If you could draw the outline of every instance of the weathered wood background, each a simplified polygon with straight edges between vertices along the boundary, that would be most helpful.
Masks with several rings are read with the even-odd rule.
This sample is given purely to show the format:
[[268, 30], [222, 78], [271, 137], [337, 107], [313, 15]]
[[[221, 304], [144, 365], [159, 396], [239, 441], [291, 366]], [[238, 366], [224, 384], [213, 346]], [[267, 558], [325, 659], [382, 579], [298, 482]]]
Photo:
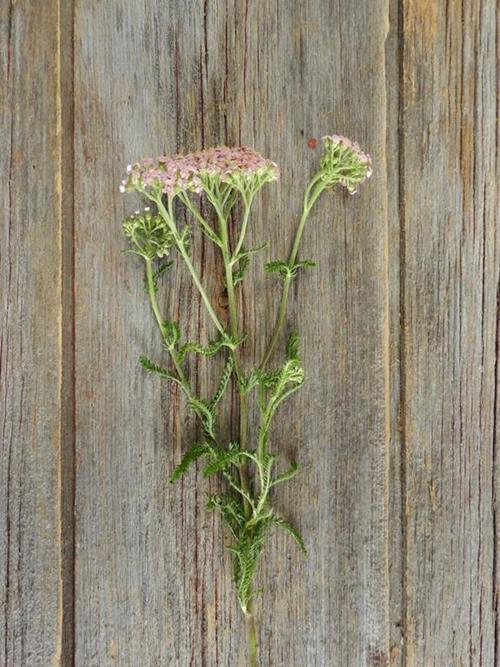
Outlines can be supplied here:
[[[305, 560], [286, 536], [276, 535], [259, 577], [268, 590], [258, 604], [262, 667], [499, 666], [499, 535], [498, 366], [499, 195], [498, 110], [498, 10], [495, 0], [250, 0], [3, 0], [0, 4], [2, 246], [1, 407], [0, 666], [74, 665], [79, 667], [230, 666], [244, 664], [244, 626], [234, 598], [220, 521], [204, 512], [203, 480], [193, 473], [177, 488], [165, 483], [195, 427], [178, 393], [142, 372], [136, 361], [141, 352], [157, 355], [159, 343], [141, 285], [139, 264], [123, 256], [119, 222], [135, 205], [116, 188], [127, 163], [140, 157], [227, 143], [252, 145], [281, 164], [283, 180], [263, 193], [251, 226], [252, 240], [271, 242], [265, 259], [287, 255], [304, 185], [320, 152], [307, 147], [307, 140], [337, 130], [357, 139], [374, 157], [375, 174], [357, 197], [323, 197], [306, 234], [302, 256], [318, 258], [321, 268], [303, 274], [294, 291], [289, 316], [302, 332], [308, 383], [283, 413], [275, 439], [286, 457], [296, 456], [303, 465], [300, 476], [277, 494], [276, 503], [302, 530], [311, 555]], [[248, 359], [262, 350], [275, 310], [278, 287], [255, 261], [244, 299]], [[160, 298], [169, 315], [188, 323], [191, 335], [210, 333], [196, 296], [182, 271], [176, 271]], [[225, 298], [216, 283], [221, 271], [210, 248], [197, 244], [194, 254], [222, 314]], [[205, 363], [193, 369], [201, 392], [213, 380]]]

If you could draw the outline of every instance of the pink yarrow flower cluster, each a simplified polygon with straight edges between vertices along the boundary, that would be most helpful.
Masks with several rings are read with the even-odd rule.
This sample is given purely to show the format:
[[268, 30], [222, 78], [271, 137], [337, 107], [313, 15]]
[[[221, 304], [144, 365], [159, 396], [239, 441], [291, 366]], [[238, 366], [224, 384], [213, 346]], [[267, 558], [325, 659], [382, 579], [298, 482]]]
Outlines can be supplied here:
[[328, 176], [332, 178], [333, 184], [336, 182], [345, 187], [352, 194], [354, 194], [358, 185], [372, 176], [372, 160], [370, 156], [362, 150], [358, 143], [338, 134], [323, 136], [326, 151], [321, 164]]
[[156, 190], [169, 196], [174, 196], [180, 193], [189, 191], [201, 193], [209, 179], [217, 179], [221, 182], [236, 185], [242, 181], [258, 181], [262, 183], [277, 179], [279, 173], [277, 165], [254, 150], [245, 146], [233, 148], [223, 146], [184, 155], [164, 156], [153, 159], [144, 159], [127, 167], [127, 176], [120, 185], [120, 192], [134, 191]]

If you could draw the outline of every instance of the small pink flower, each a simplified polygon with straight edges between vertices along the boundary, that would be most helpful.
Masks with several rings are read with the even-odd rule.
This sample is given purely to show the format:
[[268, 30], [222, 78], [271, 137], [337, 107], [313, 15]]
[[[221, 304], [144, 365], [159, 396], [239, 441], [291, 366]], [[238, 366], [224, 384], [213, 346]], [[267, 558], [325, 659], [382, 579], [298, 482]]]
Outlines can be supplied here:
[[345, 187], [351, 194], [355, 194], [358, 185], [371, 177], [372, 173], [372, 158], [362, 150], [358, 143], [338, 134], [324, 136], [325, 152], [321, 162], [321, 166], [325, 181], [331, 186], [339, 184]]
[[189, 191], [200, 192], [203, 185], [203, 177], [208, 176], [220, 179], [221, 182], [232, 183], [238, 178], [251, 179], [257, 176], [266, 176], [266, 180], [275, 180], [278, 176], [277, 164], [265, 158], [251, 148], [245, 147], [230, 148], [222, 146], [185, 155], [163, 156], [155, 159], [147, 158], [129, 166], [127, 170], [128, 176], [123, 184], [126, 190], [132, 190], [146, 188], [157, 188], [166, 195], [173, 196], [182, 191]]

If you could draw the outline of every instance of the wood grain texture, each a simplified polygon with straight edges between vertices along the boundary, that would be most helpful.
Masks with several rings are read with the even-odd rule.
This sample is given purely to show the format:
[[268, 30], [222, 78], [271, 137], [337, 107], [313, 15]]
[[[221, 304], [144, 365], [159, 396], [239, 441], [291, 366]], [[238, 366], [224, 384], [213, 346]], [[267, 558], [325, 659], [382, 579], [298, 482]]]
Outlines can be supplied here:
[[497, 136], [496, 7], [495, 2], [438, 3], [411, 1], [404, 2], [403, 37], [403, 163], [404, 167], [402, 275], [404, 296], [402, 305], [404, 409], [404, 488], [405, 540], [404, 605], [405, 665], [499, 665], [497, 627], [498, 462], [495, 458], [495, 422], [498, 379], [495, 360], [498, 320], [497, 308], [500, 253], [498, 218], [498, 147]]
[[[500, 662], [498, 607], [499, 592], [498, 315], [499, 284], [498, 13], [494, 0], [468, 2], [307, 0], [284, 2], [232, 0], [82, 0], [36, 3], [17, 0], [0, 4], [0, 63], [6, 85], [0, 108], [3, 223], [1, 246], [2, 295], [0, 417], [2, 432], [0, 539], [1, 602], [0, 665], [233, 667], [245, 665], [245, 629], [234, 595], [225, 534], [217, 516], [204, 513], [205, 491], [218, 489], [193, 470], [176, 488], [167, 484], [168, 475], [198, 432], [196, 423], [176, 389], [144, 373], [136, 362], [141, 352], [161, 360], [161, 348], [144, 292], [141, 263], [123, 255], [120, 220], [140, 203], [117, 192], [126, 165], [137, 158], [222, 144], [248, 144], [281, 164], [281, 181], [266, 188], [255, 208], [248, 243], [269, 245], [252, 264], [241, 298], [247, 367], [262, 353], [273, 322], [279, 284], [263, 270], [264, 261], [287, 257], [300, 208], [303, 187], [320, 157], [306, 142], [337, 130], [357, 139], [374, 157], [375, 174], [356, 197], [324, 196], [311, 217], [300, 256], [317, 259], [320, 267], [303, 273], [293, 287], [287, 327], [300, 329], [307, 384], [282, 411], [272, 435], [274, 449], [302, 464], [300, 475], [274, 495], [277, 508], [301, 529], [310, 553], [305, 559], [285, 535], [275, 534], [257, 579], [267, 592], [257, 602], [262, 667], [429, 667], [493, 666]], [[214, 335], [185, 270], [177, 263], [159, 294], [165, 316], [181, 322], [189, 339]], [[197, 237], [192, 255], [221, 318], [228, 317], [220, 262], [210, 245]], [[217, 380], [217, 363], [192, 360], [189, 370], [199, 394], [208, 395]], [[224, 406], [227, 423], [237, 418], [236, 395]]]
[[2, 215], [1, 272], [2, 295], [0, 417], [2, 440], [0, 476], [0, 554], [2, 621], [0, 625], [0, 664], [15, 667], [22, 665], [58, 665], [66, 652], [67, 634], [72, 625], [63, 623], [63, 605], [66, 598], [63, 538], [66, 529], [63, 520], [62, 470], [65, 460], [63, 445], [65, 427], [61, 402], [63, 386], [62, 322], [62, 253], [63, 195], [62, 172], [63, 149], [61, 101], [62, 88], [60, 23], [61, 17], [58, 2], [47, 1], [41, 13], [29, 2], [3, 2], [0, 8], [0, 58], [3, 86], [0, 127]]
[[[385, 38], [388, 27], [387, 7], [335, 5], [329, 2], [293, 3], [289, 9], [270, 3], [193, 2], [122, 6], [122, 2], [79, 3], [76, 20], [77, 238], [77, 395], [89, 397], [77, 405], [77, 662], [96, 664], [244, 664], [244, 629], [231, 586], [229, 563], [223, 554], [224, 537], [217, 519], [203, 514], [202, 481], [190, 476], [180, 491], [164, 486], [168, 474], [189, 441], [185, 431], [193, 426], [177, 393], [161, 387], [138, 370], [136, 360], [141, 351], [157, 357], [158, 342], [142, 291], [137, 265], [120, 256], [119, 217], [133, 204], [119, 200], [116, 186], [126, 163], [141, 156], [223, 143], [247, 143], [278, 160], [284, 169], [281, 184], [267, 189], [255, 214], [249, 243], [269, 240], [268, 258], [286, 256], [299, 211], [301, 192], [319, 155], [307, 148], [307, 139], [339, 129], [356, 136], [375, 156], [377, 175], [359, 198], [327, 197], [318, 207], [302, 252], [319, 259], [322, 270], [303, 277], [293, 298], [289, 321], [300, 325], [309, 386], [284, 412], [274, 435], [275, 448], [302, 461], [304, 471], [290, 490], [277, 495], [277, 502], [303, 530], [311, 555], [304, 561], [288, 540], [276, 535], [261, 575], [269, 593], [258, 603], [263, 665], [383, 664], [388, 661], [387, 464], [388, 441], [387, 232], [385, 169]], [[278, 286], [256, 262], [244, 294], [245, 328], [250, 334], [248, 358], [262, 351], [275, 308]], [[176, 271], [162, 298], [170, 316], [189, 323], [194, 334], [206, 320], [182, 271]], [[220, 268], [208, 250], [198, 245], [194, 255], [213, 293]], [[374, 38], [367, 44], [355, 26], [366, 24]], [[209, 378], [200, 363], [199, 384], [203, 394]]]

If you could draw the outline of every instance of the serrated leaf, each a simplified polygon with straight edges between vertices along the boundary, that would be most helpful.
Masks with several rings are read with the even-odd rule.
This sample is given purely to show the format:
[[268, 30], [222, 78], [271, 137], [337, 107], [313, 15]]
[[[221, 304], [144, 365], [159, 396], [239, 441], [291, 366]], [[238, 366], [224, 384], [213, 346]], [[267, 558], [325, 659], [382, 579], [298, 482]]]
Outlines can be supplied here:
[[237, 270], [233, 273], [233, 285], [235, 286], [243, 280], [246, 271], [249, 265], [249, 256], [246, 254], [239, 258], [238, 266]]
[[272, 482], [271, 487], [282, 482], [287, 481], [295, 477], [298, 471], [298, 465], [295, 461], [288, 470], [282, 473], [278, 474]]
[[288, 360], [299, 360], [299, 339], [297, 330], [290, 333], [287, 343], [286, 352]]
[[244, 509], [239, 501], [228, 494], [215, 494], [210, 496], [206, 506], [206, 511], [213, 511], [218, 510], [221, 514], [224, 521], [228, 526], [235, 538], [237, 537], [237, 533], [244, 525], [245, 519]]
[[248, 394], [253, 388], [259, 384], [259, 380], [261, 376], [261, 372], [257, 369], [253, 369], [248, 375], [248, 376], [240, 379], [239, 384], [241, 392], [244, 395]]
[[174, 348], [180, 338], [180, 330], [178, 324], [174, 322], [170, 321], [163, 321], [163, 329], [164, 339], [166, 347], [170, 350]]
[[276, 260], [270, 262], [265, 265], [265, 271], [268, 273], [278, 273], [283, 279], [289, 276], [293, 275], [292, 271], [288, 265], [288, 263], [280, 260]]
[[176, 467], [170, 479], [170, 483], [177, 481], [187, 470], [191, 465], [201, 457], [209, 453], [211, 449], [207, 443], [196, 443], [185, 453], [180, 462]]
[[279, 380], [280, 378], [281, 369], [277, 369], [266, 372], [267, 373], [260, 372], [258, 380], [260, 384], [266, 388], [274, 388]]
[[266, 522], [260, 522], [253, 527], [251, 531], [243, 530], [238, 537], [237, 543], [227, 548], [234, 554], [234, 573], [238, 599], [243, 612], [246, 613], [252, 597], [251, 584], [258, 564], [258, 560], [263, 548]]
[[268, 273], [277, 273], [284, 279], [294, 278], [297, 274], [298, 269], [302, 268], [311, 267], [317, 265], [311, 260], [306, 259], [296, 262], [292, 267], [286, 262], [278, 260], [273, 261], [266, 264], [265, 269]]
[[187, 353], [191, 352], [199, 354], [203, 356], [208, 357], [215, 355], [220, 349], [226, 345], [225, 338], [219, 337], [213, 341], [209, 342], [208, 346], [204, 346], [197, 342], [187, 342], [180, 347], [178, 355], [181, 362], [185, 359]]
[[262, 477], [261, 483], [264, 488], [268, 489], [271, 483], [271, 476], [272, 468], [273, 464], [277, 461], [278, 457], [276, 455], [265, 453], [261, 459]]
[[303, 552], [307, 555], [307, 550], [303, 539], [298, 530], [293, 527], [288, 521], [283, 518], [278, 516], [273, 515], [269, 518], [271, 523], [280, 527], [292, 536], [295, 540]]
[[232, 354], [230, 354], [223, 370], [222, 375], [220, 380], [215, 394], [209, 404], [209, 408], [213, 411], [224, 394], [231, 377], [233, 371], [234, 365], [234, 358]]
[[189, 402], [190, 407], [194, 410], [201, 420], [205, 431], [208, 436], [214, 437], [215, 416], [213, 412], [207, 404], [203, 400], [199, 399], [191, 399]]
[[158, 280], [165, 271], [173, 264], [173, 260], [169, 260], [162, 263], [153, 274], [153, 281], [156, 287]]
[[172, 380], [179, 383], [179, 379], [168, 370], [154, 363], [154, 362], [144, 355], [139, 356], [139, 361], [144, 368], [150, 373], [158, 375], [163, 378]]
[[203, 470], [204, 477], [208, 477], [227, 469], [230, 465], [239, 463], [242, 457], [242, 455], [239, 450], [237, 443], [231, 443], [231, 444], [228, 450], [218, 449], [220, 450], [212, 450], [212, 455], [217, 457], [208, 463]]
[[304, 259], [306, 260], [301, 260], [295, 263], [294, 268], [295, 272], [300, 268], [304, 268], [315, 267], [317, 263], [309, 259]]

